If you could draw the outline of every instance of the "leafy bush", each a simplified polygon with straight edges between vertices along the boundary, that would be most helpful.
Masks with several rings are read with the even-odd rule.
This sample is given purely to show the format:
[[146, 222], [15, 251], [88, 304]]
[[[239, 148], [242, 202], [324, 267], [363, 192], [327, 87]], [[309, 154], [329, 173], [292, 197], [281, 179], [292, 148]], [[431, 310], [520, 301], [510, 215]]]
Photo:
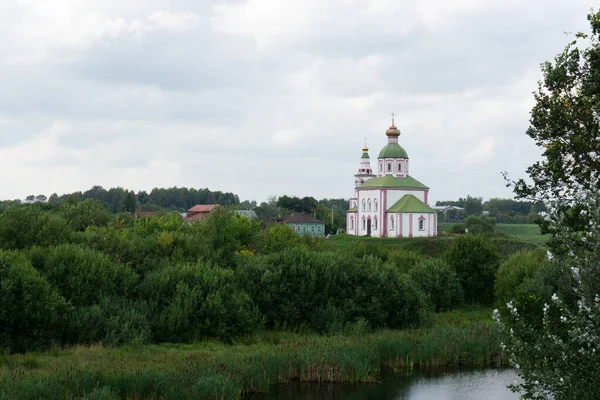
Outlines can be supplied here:
[[289, 248], [298, 246], [300, 239], [299, 235], [293, 231], [291, 227], [286, 224], [274, 224], [265, 230], [263, 234], [263, 243], [262, 248], [265, 253], [270, 253], [279, 252]]
[[60, 328], [66, 305], [65, 300], [33, 266], [23, 254], [0, 250], [0, 351], [19, 352], [44, 348], [48, 346], [50, 341]]
[[76, 308], [69, 316], [69, 324], [70, 332], [66, 334], [64, 340], [70, 343], [84, 344], [101, 343], [108, 345], [144, 344], [151, 342], [152, 337], [150, 324], [148, 320], [148, 308], [145, 302], [129, 300], [117, 297], [101, 297], [97, 303], [89, 306]]
[[441, 260], [437, 259], [429, 259], [418, 264], [408, 272], [412, 279], [419, 285], [426, 295], [429, 302], [433, 307], [435, 311], [449, 310], [457, 307], [464, 303], [463, 289], [456, 273], [450, 266]]
[[40, 270], [68, 301], [77, 306], [88, 306], [98, 302], [102, 296], [118, 296], [125, 297], [130, 293], [137, 280], [137, 275], [129, 269], [116, 263], [103, 253], [77, 245], [65, 244], [48, 249], [36, 249], [32, 251], [32, 259], [34, 266]]
[[480, 216], [470, 215], [465, 222], [465, 226], [470, 234], [481, 235], [493, 235], [495, 231], [496, 219], [483, 215]]
[[67, 203], [61, 210], [62, 215], [75, 230], [80, 231], [84, 231], [87, 227], [94, 226], [105, 226], [113, 219], [113, 215], [100, 201], [92, 199], [87, 199], [77, 203]]
[[202, 263], [196, 264], [176, 264], [148, 273], [138, 288], [141, 296], [150, 306], [150, 313], [153, 317], [151, 322], [156, 341], [188, 342], [210, 337], [228, 340], [237, 335], [243, 335], [255, 331], [260, 325], [260, 314], [247, 293], [235, 283], [232, 270], [215, 267]]
[[36, 245], [45, 246], [54, 245], [68, 241], [72, 230], [68, 225], [64, 219], [57, 215], [49, 212], [45, 212], [39, 207], [35, 205], [21, 205], [8, 207], [0, 215], [0, 247], [6, 249], [24, 249]]
[[464, 295], [466, 303], [473, 303], [492, 304], [494, 296], [494, 280], [496, 271], [498, 267], [499, 257], [495, 248], [491, 242], [484, 237], [473, 235], [464, 235], [454, 239], [444, 256], [445, 261], [456, 271], [464, 291]]
[[400, 248], [394, 248], [389, 251], [387, 259], [389, 263], [393, 265], [401, 272], [406, 273], [412, 268], [419, 263], [423, 261], [425, 257], [415, 252]]
[[464, 234], [465, 232], [466, 227], [464, 223], [459, 223], [452, 225], [450, 228], [450, 233], [457, 234]]
[[505, 304], [515, 297], [520, 286], [526, 279], [531, 279], [535, 275], [537, 270], [547, 265], [549, 261], [538, 251], [526, 250], [522, 250], [515, 253], [506, 260], [501, 263], [496, 274], [495, 287], [495, 293], [498, 304]]
[[298, 249], [292, 249], [266, 256], [245, 257], [236, 270], [237, 281], [250, 295], [266, 318], [266, 325], [270, 327], [278, 326], [296, 327], [313, 324], [312, 328], [321, 331], [328, 331], [339, 328], [348, 322], [352, 323], [363, 317], [372, 328], [388, 327], [393, 328], [414, 327], [419, 325], [425, 317], [425, 300], [423, 294], [407, 275], [399, 273], [396, 268], [373, 257], [356, 258], [350, 255], [326, 252], [320, 253], [306, 251]]

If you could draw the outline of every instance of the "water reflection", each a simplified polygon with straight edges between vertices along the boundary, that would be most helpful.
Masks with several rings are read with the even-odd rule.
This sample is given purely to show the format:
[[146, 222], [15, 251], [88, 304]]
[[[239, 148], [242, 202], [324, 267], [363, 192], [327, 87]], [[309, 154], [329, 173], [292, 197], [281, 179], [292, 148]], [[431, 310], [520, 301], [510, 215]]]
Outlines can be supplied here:
[[331, 400], [335, 399], [348, 400], [459, 400], [481, 399], [492, 400], [518, 399], [518, 395], [511, 392], [506, 386], [516, 380], [517, 376], [513, 370], [505, 369], [462, 370], [428, 371], [415, 371], [411, 374], [399, 375], [385, 374], [380, 383], [348, 385], [344, 384], [320, 384], [300, 383], [296, 382], [275, 387], [267, 394], [248, 396], [252, 400], [272, 400], [276, 399], [293, 400]]

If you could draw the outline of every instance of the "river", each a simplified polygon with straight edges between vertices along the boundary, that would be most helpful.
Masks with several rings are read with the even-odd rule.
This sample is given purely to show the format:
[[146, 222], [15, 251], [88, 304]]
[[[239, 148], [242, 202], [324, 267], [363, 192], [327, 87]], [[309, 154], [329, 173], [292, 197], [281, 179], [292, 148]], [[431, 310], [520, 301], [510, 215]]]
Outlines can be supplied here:
[[322, 384], [293, 382], [285, 385], [274, 386], [269, 394], [247, 396], [249, 400], [347, 400], [469, 400], [473, 399], [498, 400], [517, 400], [519, 396], [506, 387], [519, 378], [512, 369], [458, 369], [441, 371], [415, 371], [409, 374], [396, 375], [391, 373], [382, 375], [379, 383], [367, 384]]

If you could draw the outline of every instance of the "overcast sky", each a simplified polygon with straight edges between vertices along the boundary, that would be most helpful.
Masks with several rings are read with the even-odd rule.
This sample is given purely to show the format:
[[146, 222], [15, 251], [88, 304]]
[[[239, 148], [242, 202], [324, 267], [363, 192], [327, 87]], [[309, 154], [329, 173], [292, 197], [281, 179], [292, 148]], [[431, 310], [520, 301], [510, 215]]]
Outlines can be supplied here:
[[23, 198], [29, 194], [51, 194], [85, 190], [95, 185], [150, 191], [154, 187], [183, 186], [235, 192], [243, 199], [263, 201], [270, 195], [284, 195], [347, 198], [353, 194], [353, 175], [358, 168], [365, 136], [374, 168], [393, 111], [402, 134], [399, 141], [409, 154], [412, 176], [431, 187], [430, 200], [453, 199], [469, 194], [486, 198], [512, 196], [500, 173], [506, 169], [512, 178], [524, 177], [526, 168], [540, 153], [525, 133], [542, 62], [554, 57], [572, 37], [564, 33], [585, 30], [591, 1], [511, 0], [243, 0], [235, 1], [179, 0], [0, 0], [0, 199]]

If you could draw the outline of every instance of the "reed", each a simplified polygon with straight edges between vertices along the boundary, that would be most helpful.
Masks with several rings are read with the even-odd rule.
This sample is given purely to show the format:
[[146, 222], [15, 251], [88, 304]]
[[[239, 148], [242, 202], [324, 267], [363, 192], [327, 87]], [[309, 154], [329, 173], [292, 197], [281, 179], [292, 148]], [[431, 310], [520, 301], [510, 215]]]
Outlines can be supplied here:
[[0, 399], [120, 399], [237, 399], [248, 393], [268, 391], [270, 386], [292, 380], [322, 382], [370, 382], [377, 379], [383, 367], [398, 370], [419, 367], [441, 367], [462, 365], [491, 366], [507, 365], [501, 350], [499, 333], [493, 325], [470, 314], [490, 315], [477, 309], [463, 317], [444, 318], [434, 321], [433, 327], [421, 329], [381, 331], [365, 335], [338, 335], [332, 336], [304, 335], [281, 332], [267, 332], [244, 338], [240, 343], [228, 345], [217, 342], [204, 342], [192, 345], [170, 344], [106, 348], [99, 346], [56, 349], [43, 353], [30, 353], [23, 355], [0, 356]]

